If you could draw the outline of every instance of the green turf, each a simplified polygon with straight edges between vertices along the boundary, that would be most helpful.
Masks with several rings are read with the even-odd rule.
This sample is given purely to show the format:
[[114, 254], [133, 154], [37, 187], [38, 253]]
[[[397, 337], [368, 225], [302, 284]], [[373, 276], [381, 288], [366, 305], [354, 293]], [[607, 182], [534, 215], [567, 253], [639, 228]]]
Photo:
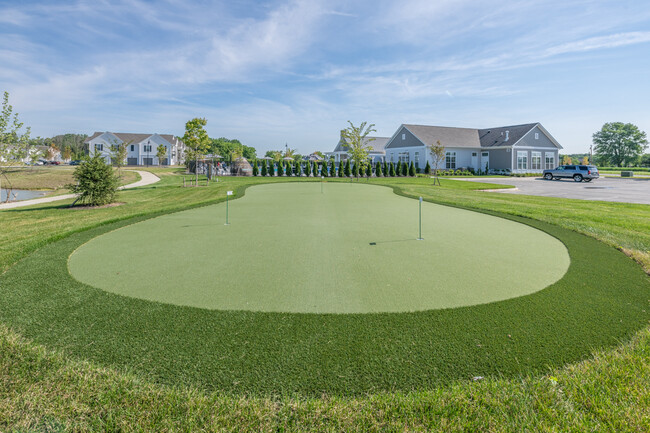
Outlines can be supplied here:
[[509, 376], [539, 371], [583, 358], [597, 348], [615, 345], [648, 323], [650, 282], [639, 266], [611, 247], [577, 233], [545, 223], [512, 216], [507, 217], [537, 227], [560, 239], [567, 247], [572, 262], [565, 276], [545, 290], [513, 299], [469, 307], [408, 313], [354, 314], [341, 315], [218, 311], [156, 303], [112, 294], [75, 281], [67, 272], [67, 257], [81, 245], [98, 236], [153, 216], [149, 215], [92, 229], [47, 245], [19, 262], [0, 277], [2, 296], [0, 320], [27, 337], [78, 358], [90, 360], [98, 364], [133, 371], [159, 383], [194, 386], [236, 394], [297, 394], [301, 395], [356, 394], [371, 392], [421, 390], [477, 376]]
[[536, 292], [560, 279], [570, 265], [567, 250], [560, 241], [532, 227], [489, 215], [423, 202], [423, 240], [418, 242], [418, 201], [395, 195], [391, 189], [363, 184], [329, 183], [324, 185], [324, 194], [317, 183], [287, 183], [251, 187], [244, 198], [230, 202], [230, 225], [224, 225], [225, 203], [163, 216], [120, 229], [91, 240], [71, 255], [69, 262], [70, 273], [81, 282], [115, 293], [154, 301], [212, 309], [320, 313], [355, 313], [417, 311], [488, 303]]

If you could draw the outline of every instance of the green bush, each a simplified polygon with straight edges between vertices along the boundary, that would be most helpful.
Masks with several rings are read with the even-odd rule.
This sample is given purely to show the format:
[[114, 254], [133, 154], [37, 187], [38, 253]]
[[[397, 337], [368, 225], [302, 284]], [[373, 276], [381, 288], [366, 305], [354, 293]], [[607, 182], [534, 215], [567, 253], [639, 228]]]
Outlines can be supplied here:
[[118, 178], [114, 173], [112, 167], [105, 162], [101, 155], [97, 154], [76, 167], [73, 173], [73, 176], [77, 183], [68, 185], [71, 192], [79, 196], [79, 202], [93, 206], [100, 206], [114, 202], [119, 182]]
[[311, 162], [307, 161], [306, 164], [306, 171], [305, 173], [307, 177], [311, 176]]
[[366, 166], [366, 173], [365, 173], [367, 177], [371, 177], [372, 175], [372, 164], [369, 162]]
[[356, 163], [354, 165], [354, 177], [356, 177], [358, 178], [360, 174], [359, 165], [360, 164]]
[[409, 176], [414, 177], [416, 173], [415, 171], [415, 167], [413, 162], [410, 162], [409, 169]]
[[324, 161], [321, 165], [321, 170], [320, 168], [321, 176], [324, 177], [328, 177], [327, 163], [325, 162]]
[[349, 157], [346, 161], [345, 167], [344, 169], [344, 173], [346, 177], [350, 177], [352, 173], [351, 172], [351, 163]]
[[380, 177], [382, 174], [382, 164], [379, 162], [378, 161], [375, 165], [375, 175], [376, 177]]
[[336, 177], [336, 166], [334, 160], [331, 160], [330, 163], [330, 177]]
[[405, 161], [401, 165], [401, 175], [404, 177], [408, 176], [408, 166]]
[[265, 161], [262, 162], [261, 175], [264, 177], [266, 177], [268, 174], [267, 162]]
[[300, 176], [301, 174], [301, 166], [299, 162], [298, 161], [294, 161], [293, 164], [294, 165], [293, 172], [295, 176]]
[[256, 161], [255, 163], [254, 161], [253, 168], [253, 176], [258, 176], [259, 174], [259, 168]]
[[431, 173], [431, 167], [429, 162], [428, 160], [424, 170], [424, 174], [430, 175]]
[[338, 177], [343, 177], [344, 175], [344, 165], [342, 161], [338, 163]]

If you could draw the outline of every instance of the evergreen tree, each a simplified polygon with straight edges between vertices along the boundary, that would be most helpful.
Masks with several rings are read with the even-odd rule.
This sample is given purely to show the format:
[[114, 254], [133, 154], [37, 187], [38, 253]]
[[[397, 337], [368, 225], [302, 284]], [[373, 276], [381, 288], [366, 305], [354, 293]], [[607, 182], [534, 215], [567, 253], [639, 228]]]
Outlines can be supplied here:
[[382, 171], [383, 176], [385, 177], [389, 177], [390, 175], [389, 169], [388, 162], [384, 161]]
[[429, 162], [428, 160], [424, 171], [425, 174], [430, 175], [431, 173], [431, 167]]
[[360, 174], [359, 165], [358, 163], [355, 163], [354, 168], [354, 177], [358, 178]]
[[317, 177], [318, 175], [318, 165], [314, 160], [312, 167], [312, 172], [314, 177]]
[[342, 161], [340, 161], [338, 165], [338, 177], [343, 177], [344, 175], [344, 165]]
[[402, 176], [401, 175], [401, 162], [397, 162], [395, 165], [395, 173], [396, 177]]
[[409, 167], [409, 176], [413, 177], [417, 174], [416, 173], [415, 167], [413, 162], [411, 160]]
[[286, 176], [292, 176], [293, 174], [293, 165], [291, 162], [287, 161], [285, 163], [286, 167], [285, 172], [286, 172]]
[[118, 178], [113, 172], [113, 168], [107, 164], [100, 153], [96, 153], [95, 156], [87, 160], [75, 168], [73, 174], [76, 184], [67, 185], [71, 192], [79, 196], [78, 200], [82, 203], [88, 204], [92, 206], [98, 206], [108, 204], [114, 201], [118, 186]]
[[395, 177], [396, 176], [396, 172], [394, 163], [392, 161], [390, 164], [390, 175], [391, 177]]
[[311, 176], [311, 162], [307, 161], [306, 164], [306, 173], [305, 173], [307, 177]]
[[258, 176], [259, 172], [258, 174], [258, 167], [257, 162], [254, 162], [253, 167], [253, 176]]
[[333, 158], [330, 162], [330, 177], [336, 177], [336, 166], [334, 161]]
[[375, 175], [376, 177], [380, 177], [381, 176], [382, 166], [380, 162], [377, 162], [375, 166]]
[[403, 162], [401, 166], [402, 172], [401, 171], [402, 176], [406, 177], [408, 174], [408, 165], [405, 163], [407, 162]]
[[350, 160], [349, 157], [346, 161], [345, 167], [344, 169], [344, 173], [346, 177], [350, 177], [352, 173], [351, 171], [351, 167]]
[[369, 162], [366, 166], [366, 173], [365, 173], [368, 178], [372, 176], [372, 164], [370, 163]]
[[324, 177], [328, 177], [327, 167], [327, 163], [325, 162], [324, 161], [321, 165], [321, 176]]
[[264, 178], [265, 177], [268, 175], [268, 170], [267, 163], [264, 159], [262, 163], [261, 174]]

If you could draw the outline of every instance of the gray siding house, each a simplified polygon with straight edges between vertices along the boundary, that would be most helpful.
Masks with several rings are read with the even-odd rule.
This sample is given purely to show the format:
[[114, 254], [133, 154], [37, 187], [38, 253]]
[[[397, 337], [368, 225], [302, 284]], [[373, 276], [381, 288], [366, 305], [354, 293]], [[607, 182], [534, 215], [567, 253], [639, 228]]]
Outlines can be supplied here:
[[[178, 165], [184, 162], [185, 145], [180, 139], [168, 134], [139, 134], [129, 133], [95, 132], [92, 136], [88, 137], [84, 142], [88, 147], [88, 152], [91, 157], [98, 153], [102, 155], [108, 163], [111, 163], [111, 151], [116, 145], [126, 144], [127, 151], [126, 164], [132, 166], [167, 165]], [[158, 160], [157, 153], [157, 149], [160, 144], [165, 146], [167, 150], [165, 158], [161, 161]]]
[[547, 168], [554, 168], [558, 165], [559, 150], [563, 148], [540, 123], [526, 124], [483, 129], [460, 128], [405, 124], [401, 125], [385, 146], [385, 157], [387, 162], [402, 162], [409, 163], [413, 161], [416, 168], [424, 168], [428, 162], [432, 163], [428, 146], [439, 141], [445, 147], [446, 157], [441, 169], [507, 170], [516, 173], [540, 173]]
[[[369, 157], [373, 163], [378, 162], [383, 162], [385, 155], [385, 147], [391, 137], [375, 137], [369, 136], [364, 141], [364, 146], [370, 147], [369, 153]], [[341, 131], [340, 139], [334, 151], [325, 153], [329, 157], [333, 156], [336, 163], [344, 162], [349, 158], [348, 151], [348, 142], [343, 136], [343, 131]]]

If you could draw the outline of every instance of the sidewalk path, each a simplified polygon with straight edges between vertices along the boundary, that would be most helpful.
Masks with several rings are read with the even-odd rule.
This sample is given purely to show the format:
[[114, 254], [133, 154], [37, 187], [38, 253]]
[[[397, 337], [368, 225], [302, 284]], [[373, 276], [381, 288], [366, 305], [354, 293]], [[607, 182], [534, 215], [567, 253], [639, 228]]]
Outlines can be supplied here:
[[[66, 194], [57, 196], [49, 197], [5, 203], [0, 204], [0, 210], [10, 209], [38, 204], [48, 203], [56, 201], [75, 198], [77, 196], [73, 194]], [[149, 185], [157, 182], [161, 179], [148, 171], [131, 170], [139, 174], [141, 178], [139, 181], [119, 187], [119, 190], [139, 187]]]

